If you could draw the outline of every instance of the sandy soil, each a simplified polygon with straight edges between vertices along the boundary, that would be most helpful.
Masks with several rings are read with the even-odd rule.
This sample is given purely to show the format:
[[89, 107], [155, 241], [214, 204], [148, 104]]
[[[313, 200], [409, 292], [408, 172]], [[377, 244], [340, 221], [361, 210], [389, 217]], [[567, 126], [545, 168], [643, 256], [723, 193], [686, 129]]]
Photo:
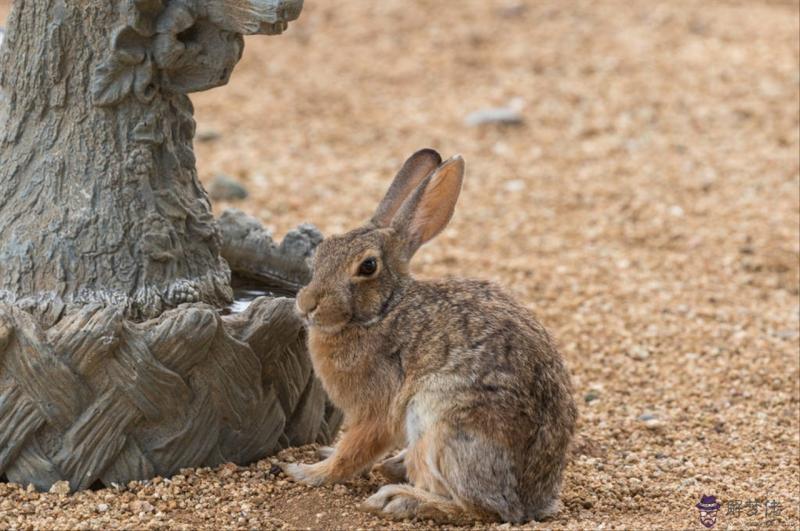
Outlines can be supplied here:
[[[368, 217], [402, 159], [419, 147], [433, 146], [446, 155], [462, 152], [469, 168], [464, 193], [451, 227], [417, 256], [416, 273], [424, 277], [455, 275], [494, 279], [524, 301], [554, 333], [572, 370], [581, 417], [573, 459], [565, 479], [562, 511], [556, 519], [532, 528], [701, 528], [695, 506], [702, 495], [715, 495], [723, 504], [717, 528], [796, 528], [800, 527], [798, 264], [799, 257], [798, 10], [797, 1], [605, 1], [589, 3], [546, 1], [308, 1], [301, 19], [281, 38], [248, 38], [246, 53], [229, 86], [195, 96], [199, 132], [208, 140], [197, 144], [199, 172], [207, 184], [219, 172], [237, 178], [250, 192], [250, 199], [230, 205], [254, 214], [279, 234], [303, 220], [314, 221], [326, 234], [348, 229]], [[359, 528], [429, 528], [429, 522], [389, 522], [356, 511], [356, 504], [385, 481], [375, 476], [332, 488], [311, 489], [288, 483], [267, 460], [251, 466], [189, 471], [175, 478], [73, 495], [36, 493], [14, 485], [0, 485], [0, 528]], [[467, 127], [463, 120], [469, 112], [514, 101], [523, 105], [524, 125]], [[312, 448], [288, 451], [282, 458], [312, 460]], [[0, 21], [7, 12], [8, 1], [0, 1]]]

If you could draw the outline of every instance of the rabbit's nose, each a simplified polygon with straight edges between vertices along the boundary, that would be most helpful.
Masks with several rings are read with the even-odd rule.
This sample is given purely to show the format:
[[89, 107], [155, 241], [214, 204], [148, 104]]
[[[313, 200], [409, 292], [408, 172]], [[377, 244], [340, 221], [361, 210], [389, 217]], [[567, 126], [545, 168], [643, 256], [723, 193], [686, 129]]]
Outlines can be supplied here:
[[299, 314], [304, 317], [307, 317], [313, 313], [316, 309], [318, 305], [318, 302], [315, 297], [311, 296], [303, 289], [298, 295], [296, 301], [296, 307]]

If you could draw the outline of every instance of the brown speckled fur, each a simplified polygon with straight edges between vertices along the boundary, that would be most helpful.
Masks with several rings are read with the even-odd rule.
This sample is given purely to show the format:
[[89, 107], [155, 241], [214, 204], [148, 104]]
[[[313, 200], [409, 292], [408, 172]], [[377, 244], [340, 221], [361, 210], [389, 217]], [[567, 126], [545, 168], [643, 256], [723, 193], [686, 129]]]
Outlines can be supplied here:
[[[432, 150], [421, 150], [408, 159], [368, 226], [324, 240], [316, 251], [313, 280], [298, 296], [298, 311], [309, 320], [309, 348], [316, 372], [333, 401], [345, 412], [347, 429], [329, 458], [313, 465], [288, 464], [284, 468], [292, 478], [314, 485], [345, 480], [368, 469], [391, 449], [406, 448], [406, 453], [379, 466], [391, 478], [406, 478], [410, 484], [385, 486], [365, 502], [364, 508], [397, 518], [418, 517], [455, 521], [464, 516], [516, 522], [545, 518], [557, 510], [561, 479], [577, 416], [568, 373], [546, 330], [522, 307], [491, 283], [474, 280], [417, 281], [408, 274], [408, 263], [417, 248], [442, 230], [452, 215], [463, 177], [463, 160], [457, 156], [445, 162]], [[358, 275], [359, 264], [371, 257], [377, 260], [378, 270], [370, 276]]]

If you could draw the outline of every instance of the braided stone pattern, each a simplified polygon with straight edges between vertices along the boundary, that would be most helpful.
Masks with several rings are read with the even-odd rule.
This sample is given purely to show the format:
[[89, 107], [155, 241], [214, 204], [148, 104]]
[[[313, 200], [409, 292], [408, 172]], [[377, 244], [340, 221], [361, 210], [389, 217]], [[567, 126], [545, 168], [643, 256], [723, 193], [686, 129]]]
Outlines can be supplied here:
[[89, 305], [70, 311], [52, 327], [44, 330], [30, 314], [12, 305], [0, 303], [0, 475], [14, 482], [46, 490], [58, 480], [68, 480], [72, 490], [86, 489], [99, 481], [104, 485], [173, 474], [185, 467], [214, 466], [224, 462], [249, 463], [288, 446], [317, 442], [329, 445], [343, 417], [332, 407], [314, 374], [305, 346], [303, 326], [294, 314], [292, 298], [257, 298], [244, 313], [224, 316], [210, 305], [188, 303], [142, 323], [128, 321], [118, 306]]

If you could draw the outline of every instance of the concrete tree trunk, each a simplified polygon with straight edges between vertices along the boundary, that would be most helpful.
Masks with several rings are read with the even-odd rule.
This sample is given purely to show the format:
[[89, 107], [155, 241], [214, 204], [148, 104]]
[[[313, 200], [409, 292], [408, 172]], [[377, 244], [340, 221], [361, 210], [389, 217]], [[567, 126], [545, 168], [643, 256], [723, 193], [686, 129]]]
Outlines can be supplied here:
[[207, 195], [198, 180], [192, 146], [195, 125], [188, 93], [226, 84], [243, 50], [243, 34], [280, 34], [299, 14], [303, 0], [84, 0], [17, 0], [0, 51], [0, 472], [11, 480], [47, 488], [57, 480], [68, 480], [73, 489], [173, 473], [181, 467], [255, 460], [285, 445], [330, 440], [341, 418], [327, 403], [306, 359], [302, 329], [285, 298], [257, 298], [243, 314], [221, 311], [234, 300], [227, 251], [247, 276], [288, 281], [289, 288], [303, 282], [307, 273], [304, 262], [320, 235], [304, 226], [277, 247], [253, 220], [231, 213], [223, 231], [212, 215]]

